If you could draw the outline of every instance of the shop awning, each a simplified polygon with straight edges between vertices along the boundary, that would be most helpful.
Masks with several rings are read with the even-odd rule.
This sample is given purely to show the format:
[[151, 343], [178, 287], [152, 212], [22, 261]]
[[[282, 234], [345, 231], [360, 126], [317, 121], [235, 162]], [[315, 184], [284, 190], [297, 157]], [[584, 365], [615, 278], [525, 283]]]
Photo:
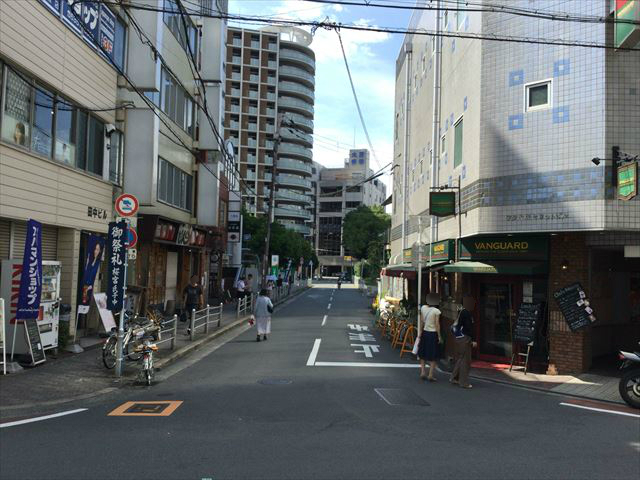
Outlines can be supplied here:
[[381, 274], [386, 276], [399, 277], [401, 276], [405, 278], [411, 279], [416, 278], [416, 268], [409, 264], [401, 264], [399, 265], [394, 265], [386, 267], [382, 270]]
[[543, 274], [549, 272], [545, 262], [527, 262], [493, 261], [482, 262], [468, 261], [460, 261], [445, 266], [444, 270], [448, 272], [477, 273], [497, 274], [528, 275]]
[[444, 261], [440, 260], [441, 261], [437, 261], [427, 262], [422, 265], [422, 269], [429, 269], [441, 267], [446, 265], [448, 261]]

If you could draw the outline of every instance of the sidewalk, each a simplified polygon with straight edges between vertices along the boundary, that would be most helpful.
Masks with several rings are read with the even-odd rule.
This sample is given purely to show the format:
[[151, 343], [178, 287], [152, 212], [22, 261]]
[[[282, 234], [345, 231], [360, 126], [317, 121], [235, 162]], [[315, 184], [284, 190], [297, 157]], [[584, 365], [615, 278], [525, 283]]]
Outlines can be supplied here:
[[[135, 383], [140, 366], [137, 362], [125, 361], [123, 365], [123, 377], [115, 378], [113, 370], [106, 369], [102, 362], [102, 343], [77, 354], [62, 351], [56, 356], [47, 353], [47, 362], [34, 368], [26, 368], [18, 374], [0, 375], [0, 418], [13, 417], [21, 410], [37, 407], [45, 407], [95, 397]], [[197, 333], [193, 342], [186, 333], [187, 323], [179, 323], [175, 349], [171, 350], [168, 342], [161, 345], [155, 361], [156, 368], [160, 369], [188, 354], [221, 335], [247, 323], [249, 314], [237, 319], [235, 304], [228, 304], [223, 307], [223, 313], [220, 327], [210, 326], [209, 334]], [[280, 303], [290, 300], [307, 290], [307, 286], [292, 290], [291, 295], [282, 299]]]
[[569, 375], [549, 375], [529, 372], [525, 375], [521, 369], [514, 367], [513, 371], [509, 372], [509, 365], [491, 363], [479, 361], [473, 361], [470, 376], [477, 379], [501, 383], [517, 385], [522, 387], [554, 393], [600, 401], [626, 405], [620, 396], [618, 389], [619, 378], [589, 373], [580, 374], [575, 376]]

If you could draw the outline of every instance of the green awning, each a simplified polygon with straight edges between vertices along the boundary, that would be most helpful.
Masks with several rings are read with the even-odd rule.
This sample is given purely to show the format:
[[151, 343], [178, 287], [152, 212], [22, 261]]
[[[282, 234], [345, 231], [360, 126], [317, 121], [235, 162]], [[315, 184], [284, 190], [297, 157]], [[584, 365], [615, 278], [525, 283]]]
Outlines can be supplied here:
[[425, 269], [429, 269], [443, 266], [448, 262], [444, 260], [437, 260], [439, 261], [426, 262], [422, 264], [422, 268]]
[[447, 272], [478, 273], [497, 274], [532, 275], [539, 274], [544, 274], [548, 272], [547, 264], [543, 262], [494, 261], [488, 262], [461, 261], [447, 265], [443, 268]]

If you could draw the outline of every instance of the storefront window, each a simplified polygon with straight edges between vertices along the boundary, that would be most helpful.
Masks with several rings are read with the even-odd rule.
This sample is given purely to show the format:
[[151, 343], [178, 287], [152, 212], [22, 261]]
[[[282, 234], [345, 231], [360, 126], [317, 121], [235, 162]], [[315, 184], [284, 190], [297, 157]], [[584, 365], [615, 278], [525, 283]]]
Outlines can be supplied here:
[[6, 69], [6, 81], [4, 99], [4, 108], [2, 122], [2, 139], [23, 147], [28, 147], [30, 138], [31, 114], [31, 107], [32, 87], [12, 70]]
[[54, 109], [53, 100], [54, 96], [50, 93], [40, 89], [36, 89], [35, 93], [34, 112], [34, 119], [33, 132], [31, 144], [32, 151], [41, 155], [49, 157], [51, 156], [53, 130]]
[[60, 100], [56, 105], [55, 159], [70, 165], [75, 165], [75, 156], [76, 152], [75, 139], [75, 110], [73, 106]]

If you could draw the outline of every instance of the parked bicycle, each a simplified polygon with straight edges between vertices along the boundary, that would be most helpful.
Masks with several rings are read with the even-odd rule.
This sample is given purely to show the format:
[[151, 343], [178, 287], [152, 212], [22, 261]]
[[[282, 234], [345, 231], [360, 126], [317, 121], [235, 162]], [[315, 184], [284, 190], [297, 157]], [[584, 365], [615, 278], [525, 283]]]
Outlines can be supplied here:
[[135, 351], [140, 353], [142, 356], [142, 366], [139, 375], [139, 380], [146, 383], [148, 387], [151, 386], [154, 376], [153, 355], [158, 349], [157, 345], [153, 343], [148, 339], [145, 339], [141, 345], [136, 346]]
[[[131, 318], [131, 314], [125, 313], [125, 335], [123, 341], [123, 358], [132, 361], [138, 361], [143, 356], [141, 352], [136, 351], [136, 347], [141, 344], [144, 337], [150, 335], [157, 335], [159, 331], [159, 326], [143, 317]], [[117, 328], [113, 328], [109, 337], [102, 346], [102, 358], [104, 366], [108, 369], [115, 368], [117, 356], [116, 354], [117, 338]]]

